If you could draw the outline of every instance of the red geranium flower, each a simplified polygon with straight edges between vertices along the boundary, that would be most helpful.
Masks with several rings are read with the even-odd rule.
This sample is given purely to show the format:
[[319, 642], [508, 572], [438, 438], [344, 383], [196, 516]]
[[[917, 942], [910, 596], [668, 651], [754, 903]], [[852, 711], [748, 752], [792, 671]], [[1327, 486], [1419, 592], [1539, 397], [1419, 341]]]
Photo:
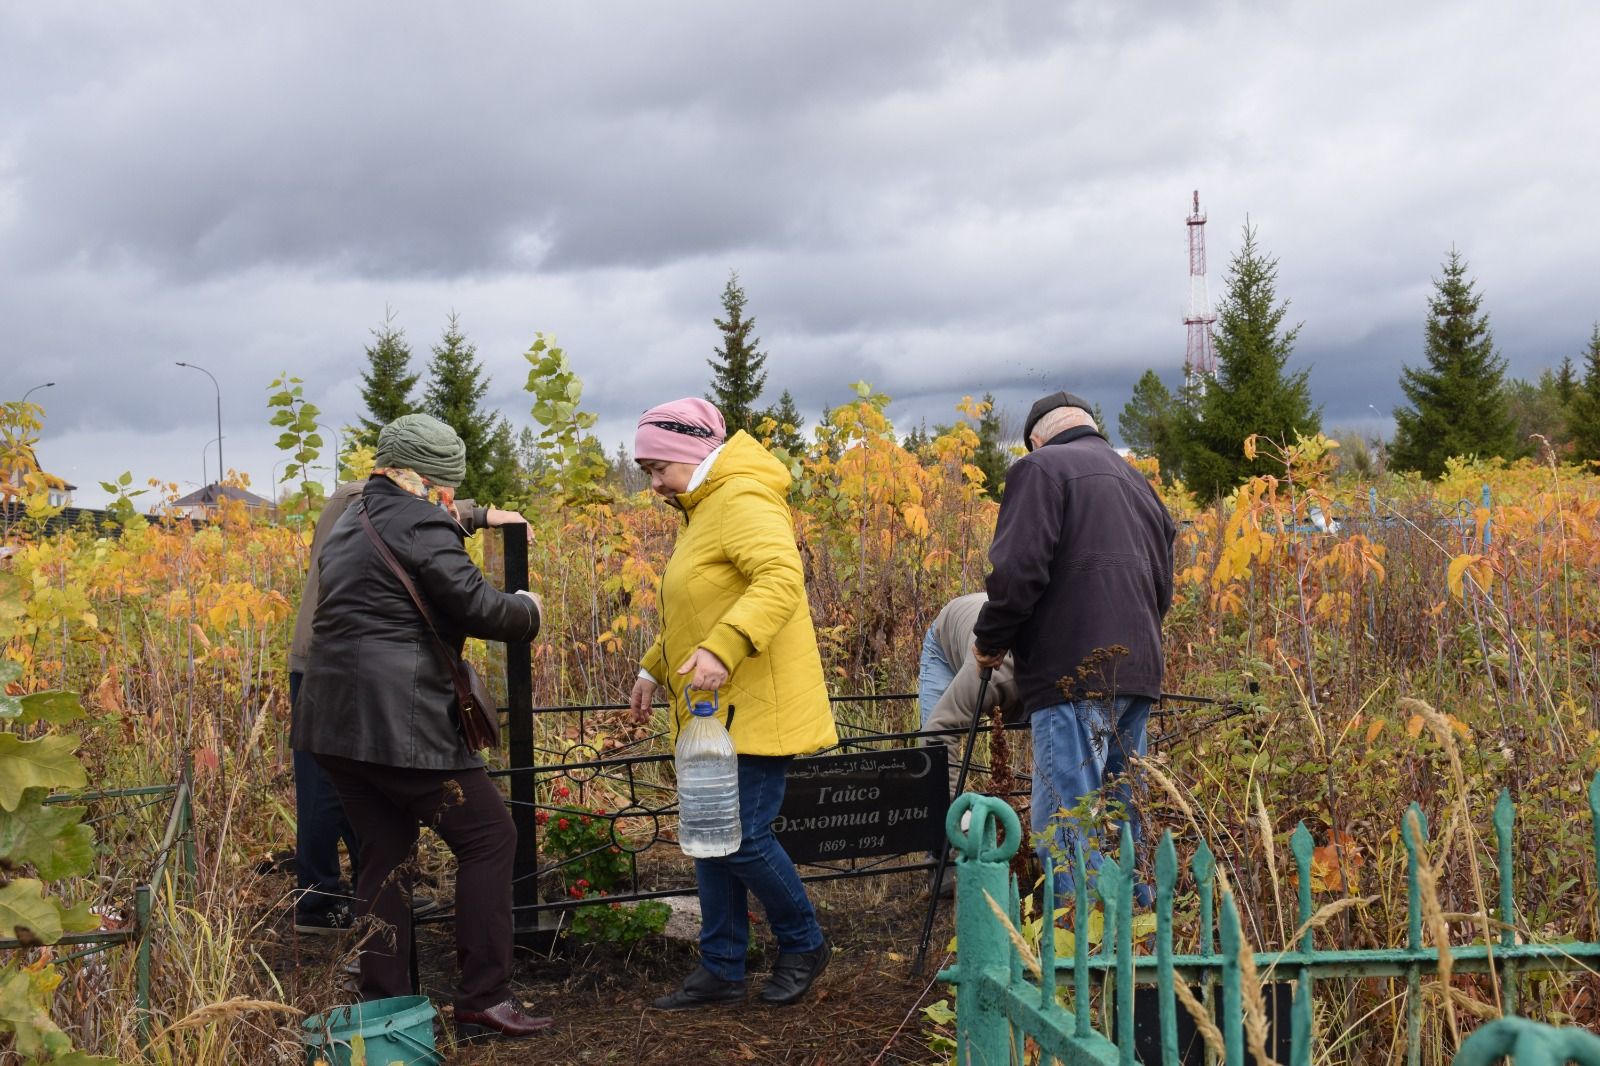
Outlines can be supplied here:
[[567, 830], [570, 826], [569, 820], [565, 818], [559, 819], [557, 824], [559, 829], [563, 830]]
[[540, 826], [547, 824], [549, 817], [549, 812], [542, 810], [538, 810], [535, 815], [536, 824]]

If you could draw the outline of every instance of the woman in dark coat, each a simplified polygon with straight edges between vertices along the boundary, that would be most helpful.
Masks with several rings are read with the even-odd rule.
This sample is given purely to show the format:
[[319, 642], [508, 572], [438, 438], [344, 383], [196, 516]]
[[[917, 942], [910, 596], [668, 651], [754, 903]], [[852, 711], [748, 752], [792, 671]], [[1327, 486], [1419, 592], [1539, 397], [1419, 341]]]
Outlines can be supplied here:
[[321, 585], [313, 619], [313, 649], [293, 716], [293, 748], [311, 752], [330, 777], [359, 840], [358, 908], [378, 921], [361, 953], [360, 992], [366, 1000], [410, 994], [411, 858], [422, 824], [434, 830], [457, 856], [456, 935], [460, 982], [455, 999], [456, 1028], [463, 1036], [533, 1034], [552, 1023], [523, 1013], [509, 989], [512, 961], [512, 870], [516, 833], [501, 794], [485, 773], [483, 759], [466, 745], [458, 728], [452, 675], [417, 607], [366, 532], [363, 513], [411, 579], [446, 644], [458, 652], [467, 636], [507, 642], [529, 641], [540, 627], [539, 605], [532, 593], [507, 594], [493, 588], [463, 548], [465, 532], [449, 508], [465, 467], [465, 447], [450, 426], [420, 413], [399, 418], [381, 431], [372, 475], [357, 502], [341, 516], [320, 552]]

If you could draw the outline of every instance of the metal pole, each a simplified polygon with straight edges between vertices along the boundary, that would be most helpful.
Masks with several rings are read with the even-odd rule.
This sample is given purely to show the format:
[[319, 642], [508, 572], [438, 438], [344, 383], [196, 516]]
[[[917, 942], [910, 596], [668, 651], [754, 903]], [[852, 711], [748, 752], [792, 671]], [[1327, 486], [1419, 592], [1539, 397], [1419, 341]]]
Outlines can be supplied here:
[[35, 386], [26, 391], [23, 395], [21, 402], [26, 403], [29, 396], [35, 391], [46, 388], [52, 387], [56, 384], [53, 382], [48, 382]]
[[[1009, 899], [1009, 859], [1021, 842], [1020, 824], [1014, 811], [1005, 803], [992, 797], [974, 796], [967, 800], [959, 798], [947, 814], [947, 834], [965, 837], [961, 873], [964, 883], [956, 902], [955, 922], [960, 954], [955, 970], [958, 1031], [956, 1061], [961, 1066], [994, 1066], [1016, 1061], [1012, 1053], [1008, 1021], [1002, 991], [1009, 985], [1013, 947], [991, 911], [989, 900]], [[966, 831], [959, 829], [961, 815], [970, 810], [970, 820]], [[1003, 826], [1005, 842], [995, 846]]]
[[277, 479], [278, 468], [290, 460], [286, 458], [276, 461], [273, 465], [270, 477], [273, 492], [274, 520], [278, 520], [281, 501], [280, 483]]
[[193, 818], [192, 787], [186, 768], [182, 781], [180, 793], [183, 813], [183, 824], [181, 846], [184, 867], [189, 879], [191, 898], [198, 893], [198, 873], [197, 850]]
[[194, 364], [178, 361], [175, 365], [199, 370], [207, 375], [211, 379], [216, 391], [217, 433], [219, 468], [219, 476], [217, 480], [219, 491], [223, 480], [225, 470], [222, 451], [222, 426], [220, 392], [220, 386], [211, 372]]
[[[915, 975], [922, 975], [939, 901], [939, 895], [949, 860], [949, 846], [940, 849], [930, 889], [930, 899], [923, 926], [916, 958], [911, 973]], [[993, 673], [992, 668], [981, 669], [979, 690], [973, 716], [969, 724], [956, 784], [954, 799], [959, 799], [965, 788], [980, 720], [986, 705], [987, 692]]]
[[152, 907], [152, 890], [150, 884], [142, 884], [136, 887], [136, 929], [139, 939], [136, 951], [136, 1034], [141, 1051], [148, 1048], [150, 1035], [150, 952], [149, 926]]
[[327, 426], [321, 423], [314, 423], [319, 428], [332, 433], [335, 437], [335, 453], [332, 466], [333, 476], [333, 488], [337, 488], [341, 481], [340, 474], [341, 468], [340, 457], [342, 453], [342, 434], [338, 429]]
[[[510, 783], [513, 818], [517, 831], [513, 879], [513, 907], [530, 907], [539, 903], [539, 883], [535, 873], [538, 863], [538, 848], [533, 768], [535, 764], [532, 698], [531, 642], [507, 644], [508, 764], [514, 770]], [[527, 589], [529, 581], [527, 527], [521, 523], [502, 526], [505, 585], [507, 591]], [[530, 926], [516, 930], [516, 941], [531, 945], [538, 935], [538, 916], [535, 912]]]
[[[206, 454], [209, 449], [211, 443], [218, 443], [220, 453], [220, 439], [215, 439], [206, 442], [202, 450], [202, 489], [208, 476], [206, 461]], [[220, 489], [221, 485], [220, 480], [217, 483], [219, 490], [218, 497], [220, 501]]]

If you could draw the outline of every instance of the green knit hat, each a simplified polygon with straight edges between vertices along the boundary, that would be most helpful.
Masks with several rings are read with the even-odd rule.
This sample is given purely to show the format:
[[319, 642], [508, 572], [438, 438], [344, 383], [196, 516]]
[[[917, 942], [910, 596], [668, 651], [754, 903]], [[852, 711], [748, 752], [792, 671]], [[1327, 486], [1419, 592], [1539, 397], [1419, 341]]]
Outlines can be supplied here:
[[401, 416], [382, 428], [379, 434], [374, 466], [407, 468], [413, 470], [441, 486], [451, 488], [458, 486], [464, 478], [466, 453], [464, 442], [449, 425], [429, 415], [417, 413]]

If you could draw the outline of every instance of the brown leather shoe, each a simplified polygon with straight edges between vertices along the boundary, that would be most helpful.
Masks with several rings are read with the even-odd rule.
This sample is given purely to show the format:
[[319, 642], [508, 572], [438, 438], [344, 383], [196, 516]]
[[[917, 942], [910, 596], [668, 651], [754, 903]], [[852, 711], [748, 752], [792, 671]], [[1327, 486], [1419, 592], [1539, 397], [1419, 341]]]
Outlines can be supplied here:
[[521, 1038], [534, 1035], [549, 1029], [554, 1025], [552, 1018], [532, 1016], [523, 1012], [515, 999], [510, 998], [483, 1011], [456, 1011], [455, 1022], [458, 1038], [466, 1042], [496, 1036], [510, 1038]]

